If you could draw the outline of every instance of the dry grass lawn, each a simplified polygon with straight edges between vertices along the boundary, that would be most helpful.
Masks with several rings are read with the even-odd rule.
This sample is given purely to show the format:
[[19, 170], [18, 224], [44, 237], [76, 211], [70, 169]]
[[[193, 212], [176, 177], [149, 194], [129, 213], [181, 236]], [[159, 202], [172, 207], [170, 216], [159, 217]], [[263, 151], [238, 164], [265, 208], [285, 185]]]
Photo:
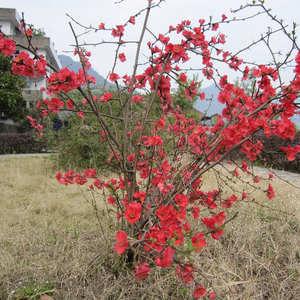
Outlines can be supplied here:
[[[93, 210], [76, 185], [66, 187], [58, 183], [54, 176], [58, 171], [49, 159], [39, 158], [11, 158], [0, 161], [0, 299], [40, 299], [40, 293], [46, 293], [56, 300], [91, 299], [193, 299], [190, 291], [185, 295], [179, 294], [179, 288], [185, 288], [183, 284], [175, 277], [173, 271], [162, 269], [142, 281], [135, 281], [132, 269], [126, 266], [124, 259], [114, 252], [114, 233], [106, 244]], [[212, 282], [221, 299], [300, 299], [300, 212], [300, 191], [283, 182], [276, 179], [273, 183], [277, 198], [270, 200], [262, 193], [252, 192], [249, 203], [241, 203], [227, 212], [232, 216], [238, 209], [239, 215], [226, 226], [224, 236], [218, 241], [208, 238], [208, 246], [194, 256], [197, 264], [207, 279]], [[217, 179], [212, 172], [205, 175], [203, 189], [212, 189], [226, 179], [226, 174]], [[241, 192], [246, 189], [246, 185], [240, 182], [234, 188]], [[105, 215], [101, 215], [102, 224], [108, 228], [109, 222]], [[100, 211], [104, 206], [103, 200], [99, 198], [98, 203]], [[202, 284], [210, 289], [207, 282], [200, 278]], [[231, 189], [228, 187], [224, 189], [224, 196]], [[267, 186], [264, 181], [261, 186]]]

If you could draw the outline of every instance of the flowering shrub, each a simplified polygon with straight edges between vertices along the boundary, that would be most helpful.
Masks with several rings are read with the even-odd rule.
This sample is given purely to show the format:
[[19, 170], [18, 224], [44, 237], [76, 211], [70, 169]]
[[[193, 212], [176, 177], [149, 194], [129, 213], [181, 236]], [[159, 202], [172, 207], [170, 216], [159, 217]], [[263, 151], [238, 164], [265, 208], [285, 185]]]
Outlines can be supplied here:
[[[292, 139], [296, 132], [290, 118], [300, 111], [295, 101], [300, 91], [300, 52], [295, 54], [294, 49], [299, 50], [295, 40], [282, 25], [281, 31], [293, 42], [288, 56], [294, 56], [294, 73], [288, 85], [281, 85], [280, 75], [282, 64], [262, 65], [251, 64], [256, 83], [251, 96], [247, 96], [243, 88], [235, 87], [226, 75], [221, 75], [215, 66], [215, 62], [221, 62], [230, 69], [241, 73], [243, 80], [248, 78], [250, 65], [237, 56], [223, 49], [226, 39], [224, 34], [218, 32], [223, 23], [232, 22], [223, 14], [219, 22], [207, 22], [201, 18], [195, 26], [188, 19], [175, 26], [171, 26], [166, 34], [158, 33], [148, 42], [149, 58], [144, 70], [138, 74], [140, 48], [146, 29], [150, 11], [159, 5], [150, 0], [146, 9], [129, 18], [125, 24], [111, 28], [111, 35], [117, 46], [116, 64], [126, 61], [126, 53], [119, 53], [119, 44], [125, 44], [126, 31], [145, 13], [144, 26], [141, 30], [132, 75], [116, 74], [114, 67], [108, 79], [116, 86], [116, 95], [106, 92], [99, 98], [91, 92], [90, 85], [95, 79], [88, 75], [90, 52], [77, 42], [75, 53], [80, 59], [83, 68], [77, 74], [65, 68], [56, 71], [48, 77], [46, 91], [50, 98], [38, 104], [45, 112], [72, 111], [82, 118], [92, 113], [102, 129], [98, 139], [109, 144], [111, 154], [107, 161], [108, 165], [113, 161], [117, 167], [117, 177], [107, 181], [103, 180], [97, 170], [89, 169], [81, 173], [72, 170], [64, 174], [60, 172], [55, 176], [61, 184], [89, 185], [89, 189], [95, 196], [100, 190], [107, 202], [107, 213], [116, 218], [110, 229], [115, 231], [115, 251], [120, 255], [128, 255], [133, 252], [136, 279], [144, 279], [158, 268], [168, 268], [176, 264], [175, 273], [184, 284], [194, 283], [194, 298], [200, 298], [208, 292], [200, 281], [206, 280], [205, 285], [210, 285], [209, 298], [218, 297], [217, 291], [194, 264], [193, 254], [201, 251], [211, 239], [221, 239], [226, 226], [235, 216], [230, 215], [230, 208], [246, 198], [248, 194], [223, 196], [220, 187], [205, 193], [202, 189], [202, 175], [222, 162], [237, 146], [251, 160], [256, 160], [263, 146], [261, 142], [252, 140], [253, 134], [262, 129], [267, 136], [275, 134], [284, 139]], [[188, 81], [183, 69], [185, 63], [193, 59], [200, 65], [204, 78], [218, 80], [220, 91], [217, 100], [225, 106], [215, 125], [210, 128], [185, 117], [180, 108], [172, 104], [171, 85], [176, 83], [183, 87], [187, 100], [197, 96], [204, 101], [205, 95], [197, 90], [199, 81]], [[13, 61], [13, 71], [24, 76], [34, 76], [37, 72], [44, 72], [46, 66], [43, 59], [29, 43], [27, 50], [34, 55], [34, 60], [21, 52]], [[59, 96], [61, 91], [64, 95], [77, 88], [85, 99], [80, 104], [70, 97], [66, 102]], [[2, 36], [1, 52], [13, 54], [14, 47], [7, 37]], [[252, 176], [244, 161], [241, 167], [237, 166], [233, 173], [236, 179], [240, 171]], [[276, 195], [270, 183], [263, 191], [270, 200]], [[102, 108], [117, 102], [118, 109], [104, 114]], [[300, 151], [299, 147], [285, 150], [290, 160]], [[97, 34], [109, 29], [102, 22], [95, 30]], [[246, 6], [258, 6], [273, 18], [261, 3]], [[268, 42], [273, 33], [269, 32], [262, 41]], [[35, 119], [30, 119], [33, 126], [41, 131]], [[253, 176], [253, 185], [261, 179]], [[23, 20], [24, 31], [26, 36], [26, 24]], [[87, 91], [82, 90], [81, 86], [87, 86]], [[195, 225], [197, 219], [201, 225]], [[104, 237], [110, 233], [103, 232]]]

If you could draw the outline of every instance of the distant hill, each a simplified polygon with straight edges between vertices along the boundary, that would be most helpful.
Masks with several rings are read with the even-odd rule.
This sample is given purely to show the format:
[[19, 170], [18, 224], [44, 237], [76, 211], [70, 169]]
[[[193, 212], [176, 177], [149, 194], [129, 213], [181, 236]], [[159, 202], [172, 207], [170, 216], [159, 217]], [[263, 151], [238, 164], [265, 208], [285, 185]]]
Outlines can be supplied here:
[[196, 109], [202, 112], [206, 113], [207, 117], [216, 114], [220, 114], [225, 107], [225, 105], [218, 102], [217, 98], [218, 96], [219, 90], [214, 84], [206, 88], [201, 89], [200, 92], [204, 92], [205, 94], [205, 98], [208, 99], [212, 99], [212, 101], [198, 99], [194, 106]]
[[[82, 68], [81, 63], [78, 61], [74, 61], [71, 57], [64, 55], [59, 55], [60, 60], [63, 68], [68, 67], [68, 69], [77, 73], [80, 68]], [[105, 78], [92, 68], [90, 68], [88, 72], [88, 73], [96, 79], [97, 85], [103, 85], [105, 81]]]
[[[205, 94], [205, 98], [208, 99], [212, 99], [212, 101], [202, 100], [198, 99], [194, 106], [196, 109], [202, 112], [206, 113], [207, 117], [216, 114], [220, 114], [225, 107], [225, 106], [226, 105], [219, 103], [217, 97], [218, 97], [219, 89], [214, 85], [216, 84], [212, 84], [212, 85], [206, 88], [202, 88], [200, 92], [204, 92]], [[291, 118], [292, 122], [297, 126], [298, 130], [300, 130], [300, 116], [295, 116]]]

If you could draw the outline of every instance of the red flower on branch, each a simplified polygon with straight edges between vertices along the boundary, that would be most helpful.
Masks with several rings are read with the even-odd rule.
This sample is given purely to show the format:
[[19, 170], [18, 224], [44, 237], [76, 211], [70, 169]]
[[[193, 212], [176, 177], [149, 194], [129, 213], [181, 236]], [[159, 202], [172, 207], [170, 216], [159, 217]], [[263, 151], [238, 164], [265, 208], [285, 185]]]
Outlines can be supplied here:
[[268, 189], [266, 193], [267, 197], [270, 199], [274, 198], [275, 197], [275, 193], [273, 188], [271, 184], [269, 184]]
[[110, 81], [114, 82], [119, 79], [120, 79], [120, 76], [119, 75], [115, 73], [111, 73], [109, 77]]
[[111, 33], [113, 37], [122, 37], [124, 33], [124, 27], [121, 25], [117, 25], [116, 27], [118, 28], [114, 29], [113, 29]]
[[194, 248], [200, 248], [196, 250], [196, 252], [200, 252], [202, 248], [204, 248], [205, 247], [207, 243], [206, 240], [202, 239], [204, 238], [204, 233], [196, 233], [192, 239], [192, 244]]
[[8, 38], [4, 38], [1, 32], [0, 34], [0, 51], [5, 54], [4, 55], [6, 58], [9, 55], [13, 55], [16, 51], [16, 49], [15, 42]]
[[164, 268], [171, 266], [172, 263], [175, 250], [171, 247], [167, 247], [163, 252], [156, 257], [155, 261], [157, 266]]
[[117, 253], [121, 255], [127, 248], [129, 244], [128, 240], [127, 239], [127, 234], [123, 231], [119, 231], [116, 235], [117, 244], [115, 246], [115, 250]]
[[132, 203], [129, 203], [125, 211], [124, 210], [124, 215], [128, 222], [131, 223], [136, 223], [140, 218], [142, 210], [142, 207], [140, 203], [134, 202], [130, 202]]
[[192, 265], [190, 265], [189, 261], [183, 266], [176, 266], [176, 274], [181, 280], [182, 278], [182, 282], [188, 284], [188, 283], [193, 281], [193, 275], [195, 271], [194, 270], [194, 266]]
[[187, 195], [181, 194], [177, 194], [175, 197], [175, 201], [178, 205], [182, 207], [186, 207], [188, 205], [189, 197]]
[[135, 22], [135, 19], [132, 15], [129, 20], [129, 22], [133, 24], [134, 26]]
[[146, 193], [142, 191], [135, 191], [137, 192], [133, 193], [133, 197], [140, 200], [143, 204], [144, 202], [146, 197]]
[[126, 61], [126, 57], [124, 53], [120, 53], [118, 56], [121, 62], [125, 62]]
[[166, 206], [160, 205], [158, 209], [156, 214], [157, 214], [158, 217], [162, 220], [166, 220], [171, 216], [170, 213], [170, 212], [173, 207], [169, 206]]

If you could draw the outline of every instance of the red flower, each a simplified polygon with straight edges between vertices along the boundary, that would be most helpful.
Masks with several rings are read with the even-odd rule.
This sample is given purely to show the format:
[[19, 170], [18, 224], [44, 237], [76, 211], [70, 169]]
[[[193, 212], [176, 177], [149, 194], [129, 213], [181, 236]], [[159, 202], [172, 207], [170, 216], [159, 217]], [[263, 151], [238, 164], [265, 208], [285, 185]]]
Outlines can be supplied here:
[[261, 180], [260, 176], [259, 178], [257, 174], [256, 177], [255, 175], [252, 179], [254, 183], [259, 183], [260, 179]]
[[110, 81], [114, 82], [119, 79], [120, 79], [119, 75], [115, 73], [111, 73], [109, 77]]
[[248, 198], [249, 196], [244, 192], [243, 191], [242, 196], [243, 200], [244, 198]]
[[220, 24], [216, 23], [214, 25], [213, 23], [212, 30], [213, 31], [217, 31], [218, 27], [219, 29], [219, 25]]
[[133, 197], [140, 200], [140, 202], [144, 203], [144, 201], [146, 197], [146, 193], [142, 191], [135, 191], [137, 192], [133, 193]]
[[271, 184], [269, 184], [268, 189], [266, 193], [267, 197], [270, 199], [274, 198], [275, 197], [275, 193], [273, 188]]
[[57, 180], [62, 184], [66, 185], [67, 187], [68, 183], [67, 180], [66, 182], [61, 172], [58, 172], [55, 177], [56, 177]]
[[79, 185], [85, 185], [83, 184], [87, 183], [87, 181], [86, 177], [81, 175], [80, 173], [76, 173], [75, 180], [75, 182]]
[[193, 206], [193, 213], [194, 219], [198, 219], [199, 218], [200, 208], [197, 206]]
[[105, 28], [105, 24], [103, 23], [102, 22], [99, 26], [99, 29], [104, 29]]
[[67, 104], [68, 109], [71, 110], [74, 108], [73, 101], [70, 99], [69, 99], [66, 104]]
[[121, 53], [118, 55], [121, 62], [125, 62], [126, 61], [126, 57], [124, 53]]
[[0, 51], [5, 54], [4, 55], [5, 57], [9, 55], [13, 55], [16, 51], [16, 49], [15, 42], [14, 42], [8, 38], [4, 39], [2, 34], [0, 32]]
[[176, 275], [180, 278], [181, 278], [183, 282], [187, 284], [192, 281], [193, 281], [193, 276], [192, 276], [194, 272], [194, 266], [192, 265], [188, 265], [191, 263], [187, 262], [187, 264], [183, 267], [178, 265], [176, 268]]
[[150, 137], [149, 138], [149, 144], [152, 146], [156, 146], [156, 145], [160, 147], [162, 146], [163, 141], [161, 137], [159, 136], [152, 136]]
[[124, 28], [122, 25], [117, 25], [117, 27], [116, 25], [117, 29], [113, 29], [111, 34], [112, 34], [113, 37], [121, 37], [123, 36]]
[[236, 177], [239, 177], [238, 169], [238, 165], [234, 170], [234, 173]]
[[113, 94], [111, 93], [105, 93], [101, 98], [100, 96], [100, 101], [103, 103], [105, 103], [110, 100], [113, 96]]
[[[223, 222], [226, 218], [225, 212], [223, 211], [219, 213], [214, 216], [215, 219], [217, 224], [219, 227], [222, 226]], [[235, 197], [236, 199], [236, 196]]]
[[84, 112], [80, 111], [76, 114], [79, 116], [79, 117], [85, 119]]
[[135, 22], [135, 19], [132, 15], [129, 20], [129, 22], [133, 24], [134, 26]]
[[143, 99], [142, 96], [136, 95], [134, 96], [133, 96], [130, 102], [132, 103], [137, 102], [142, 102]]
[[170, 206], [166, 206], [160, 205], [157, 211], [157, 217], [158, 215], [159, 219], [164, 220], [168, 219], [170, 216], [170, 211], [171, 207]]
[[28, 36], [28, 37], [32, 37], [32, 35], [33, 31], [31, 29], [27, 29], [26, 32], [24, 30], [24, 34]]
[[246, 172], [248, 168], [247, 163], [246, 162], [242, 162], [242, 166], [243, 172]]
[[115, 206], [114, 197], [111, 195], [109, 195], [108, 200], [108, 204], [110, 204], [114, 206]]
[[294, 149], [289, 145], [288, 144], [288, 148], [285, 148], [281, 146], [280, 149], [285, 152], [286, 152], [286, 154], [288, 161], [294, 161], [296, 157], [296, 153], [300, 152], [300, 146], [296, 146]]
[[193, 295], [194, 295], [195, 298], [202, 298], [206, 293], [207, 292], [205, 288], [203, 287], [201, 287], [197, 286], [195, 290]]
[[166, 121], [164, 117], [162, 116], [156, 123], [157, 128], [158, 130], [162, 130], [166, 124]]
[[196, 233], [192, 239], [192, 243], [193, 247], [198, 248], [200, 248], [196, 250], [196, 252], [200, 252], [202, 247], [203, 249], [206, 245], [208, 243], [203, 239], [204, 235], [204, 233]]
[[126, 249], [128, 247], [129, 243], [127, 239], [127, 234], [123, 231], [119, 231], [116, 235], [116, 237], [117, 243], [115, 247], [115, 251], [121, 255]]
[[152, 269], [148, 268], [149, 264], [147, 263], [142, 263], [142, 264], [136, 267], [135, 270], [135, 275], [137, 275], [135, 279], [136, 280], [146, 278], [148, 274], [151, 270]]
[[183, 73], [181, 73], [179, 77], [179, 80], [183, 82], [187, 82], [187, 76]]
[[175, 249], [171, 248], [172, 247], [168, 247], [159, 255], [161, 256], [157, 256], [155, 261], [157, 266], [164, 268], [171, 266]]
[[129, 223], [134, 223], [140, 219], [141, 214], [142, 210], [142, 207], [140, 203], [134, 202], [129, 203], [129, 204], [124, 212], [124, 215]]
[[186, 207], [188, 204], [188, 200], [189, 200], [188, 196], [181, 194], [177, 194], [175, 197], [175, 202], [182, 207]]
[[210, 218], [204, 218], [200, 220], [207, 226], [207, 227], [211, 232], [212, 230], [211, 234], [212, 238], [217, 240], [223, 235], [224, 231], [223, 229], [216, 229], [216, 224], [217, 224], [219, 228], [221, 226], [223, 222], [222, 219], [224, 220], [226, 217], [223, 212], [220, 213]]

